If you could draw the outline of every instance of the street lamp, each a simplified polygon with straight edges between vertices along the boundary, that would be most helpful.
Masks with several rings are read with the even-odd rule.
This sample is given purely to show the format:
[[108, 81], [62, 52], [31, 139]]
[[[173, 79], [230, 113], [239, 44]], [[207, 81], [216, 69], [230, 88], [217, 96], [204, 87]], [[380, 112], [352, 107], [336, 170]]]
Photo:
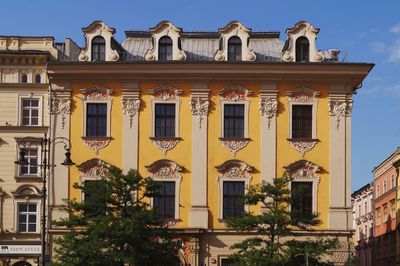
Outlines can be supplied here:
[[[76, 164], [70, 159], [71, 154], [70, 150], [71, 148], [71, 144], [70, 140], [64, 137], [57, 137], [51, 140], [48, 138], [46, 133], [43, 138], [40, 139], [41, 155], [42, 153], [40, 166], [41, 168], [41, 175], [43, 179], [42, 198], [42, 233], [41, 237], [42, 253], [41, 257], [42, 265], [45, 266], [46, 259], [46, 222], [47, 218], [46, 213], [47, 184], [47, 175], [50, 168], [51, 164], [48, 163], [48, 158], [50, 158], [50, 145], [58, 141], [57, 143], [63, 143], [65, 151], [65, 158], [61, 165], [70, 166]], [[25, 157], [25, 151], [22, 147], [19, 152], [19, 157], [15, 164], [20, 165], [27, 165], [29, 164]], [[27, 137], [20, 140], [16, 143], [19, 147], [21, 146], [26, 147], [26, 145], [32, 143], [32, 138]]]

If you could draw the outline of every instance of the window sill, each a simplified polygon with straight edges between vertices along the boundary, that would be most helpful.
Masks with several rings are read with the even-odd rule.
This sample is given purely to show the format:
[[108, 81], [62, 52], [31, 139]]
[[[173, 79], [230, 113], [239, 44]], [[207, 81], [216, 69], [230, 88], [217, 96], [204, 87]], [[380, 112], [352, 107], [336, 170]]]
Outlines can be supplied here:
[[222, 137], [218, 139], [221, 141], [249, 141], [252, 139], [248, 138], [242, 137], [243, 138], [237, 137]]
[[288, 138], [287, 140], [291, 142], [319, 142], [319, 139], [305, 138]]
[[37, 175], [18, 175], [16, 176], [15, 177], [16, 181], [19, 182], [27, 182], [25, 181], [32, 182], [43, 182], [43, 178], [41, 176]]
[[167, 140], [165, 141], [173, 140], [171, 141], [177, 140], [179, 141], [183, 139], [179, 137], [150, 137], [150, 140], [155, 141], [162, 141]]

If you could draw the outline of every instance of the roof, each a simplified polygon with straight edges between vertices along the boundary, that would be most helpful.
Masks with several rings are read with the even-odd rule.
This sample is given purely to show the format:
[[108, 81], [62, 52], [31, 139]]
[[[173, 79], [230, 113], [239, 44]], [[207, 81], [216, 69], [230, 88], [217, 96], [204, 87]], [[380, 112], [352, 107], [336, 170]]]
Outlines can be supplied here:
[[365, 185], [364, 186], [357, 190], [352, 193], [351, 198], [355, 198], [356, 196], [362, 192], [367, 190], [372, 187], [373, 189], [372, 183], [369, 183]]

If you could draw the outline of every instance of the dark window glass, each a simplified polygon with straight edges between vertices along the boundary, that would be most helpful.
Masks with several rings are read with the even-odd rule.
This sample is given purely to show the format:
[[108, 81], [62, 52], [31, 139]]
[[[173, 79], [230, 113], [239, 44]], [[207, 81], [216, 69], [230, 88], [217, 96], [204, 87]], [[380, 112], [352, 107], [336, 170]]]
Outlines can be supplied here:
[[27, 126], [38, 126], [39, 124], [39, 100], [37, 99], [23, 99], [22, 102], [22, 125]]
[[26, 74], [23, 74], [21, 78], [21, 82], [23, 83], [27, 83], [28, 78]]
[[20, 175], [37, 175], [38, 173], [38, 164], [37, 166], [38, 160], [38, 154], [37, 149], [24, 149], [25, 154], [25, 158], [28, 163], [27, 165], [24, 165], [20, 167]]
[[155, 137], [175, 137], [175, 104], [155, 104]]
[[224, 259], [221, 259], [221, 266], [228, 266], [233, 264], [232, 261], [226, 258], [222, 258]]
[[172, 39], [166, 35], [159, 40], [159, 49], [158, 60], [163, 61], [168, 60], [172, 60]]
[[312, 138], [312, 105], [293, 105], [292, 108], [292, 137], [293, 139], [298, 138]]
[[37, 222], [37, 208], [36, 204], [19, 204], [18, 207], [18, 231], [21, 232], [33, 233], [36, 232]]
[[291, 196], [292, 200], [291, 209], [291, 214], [292, 218], [296, 221], [302, 221], [310, 219], [312, 216], [312, 203], [313, 199], [312, 190], [312, 182], [291, 182]]
[[153, 197], [153, 207], [157, 212], [160, 216], [167, 218], [175, 218], [175, 182], [171, 181], [173, 182], [160, 182], [159, 186], [156, 190], [156, 194], [158, 194]]
[[37, 83], [41, 83], [41, 75], [39, 74], [38, 73], [35, 77], [35, 82]]
[[244, 105], [242, 104], [225, 104], [224, 107], [224, 137], [227, 138], [233, 137], [234, 138], [243, 138], [244, 136]]
[[86, 113], [87, 111], [86, 128], [86, 136], [107, 136], [107, 104], [105, 103], [87, 103], [87, 108]]
[[104, 38], [100, 36], [96, 36], [92, 41], [92, 61], [105, 61], [105, 40]]
[[307, 38], [305, 37], [299, 37], [296, 41], [296, 62], [309, 62], [309, 42]]
[[242, 57], [242, 44], [240, 38], [236, 37], [231, 37], [228, 42], [228, 61], [241, 61]]
[[244, 182], [232, 181], [227, 181], [223, 182], [223, 218], [225, 219], [231, 217], [237, 216], [243, 213], [244, 211], [244, 190], [245, 184]]

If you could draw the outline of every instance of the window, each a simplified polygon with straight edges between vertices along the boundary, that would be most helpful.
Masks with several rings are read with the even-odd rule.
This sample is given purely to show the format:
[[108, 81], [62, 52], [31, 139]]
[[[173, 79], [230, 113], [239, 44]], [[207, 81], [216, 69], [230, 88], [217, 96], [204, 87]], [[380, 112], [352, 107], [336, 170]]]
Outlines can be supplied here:
[[38, 160], [38, 151], [37, 149], [27, 148], [29, 149], [24, 149], [25, 154], [25, 158], [28, 163], [29, 164], [20, 166], [19, 171], [19, 175], [23, 176], [28, 175], [33, 175], [37, 176], [38, 174], [38, 164], [37, 166]]
[[228, 42], [228, 61], [241, 61], [242, 59], [242, 45], [241, 41], [239, 37], [233, 36], [235, 37], [231, 37]]
[[361, 209], [361, 205], [362, 204], [358, 205], [358, 216], [361, 217], [362, 216]]
[[18, 232], [23, 233], [36, 233], [37, 231], [37, 220], [38, 216], [37, 209], [37, 205], [35, 204], [25, 204], [20, 203], [19, 205], [18, 203]]
[[106, 205], [105, 198], [101, 196], [106, 194], [106, 186], [99, 180], [83, 180], [84, 188], [82, 198], [85, 202], [83, 212], [86, 217], [94, 217], [98, 215], [102, 215], [106, 214], [107, 208], [106, 210]]
[[176, 112], [174, 103], [168, 104], [160, 103], [156, 103], [155, 106], [155, 137], [175, 137], [175, 112]]
[[296, 41], [296, 62], [309, 62], [309, 42], [307, 38], [305, 37], [298, 37]]
[[395, 177], [393, 174], [391, 177], [391, 189], [395, 187]]
[[396, 218], [396, 207], [395, 200], [391, 200], [390, 202], [391, 206], [391, 211], [390, 215], [392, 219]]
[[313, 201], [313, 182], [292, 182], [291, 185], [291, 198], [292, 196], [291, 213], [292, 219], [300, 221], [309, 219], [312, 217], [313, 211], [312, 205]]
[[220, 266], [227, 266], [232, 265], [233, 262], [227, 258], [222, 258], [220, 264]]
[[40, 108], [39, 103], [39, 99], [22, 99], [22, 115], [21, 119], [23, 127], [24, 126], [38, 126], [39, 124], [39, 114]]
[[244, 105], [242, 104], [225, 104], [224, 107], [224, 138], [243, 138], [244, 136]]
[[35, 83], [41, 83], [41, 75], [39, 74], [38, 73], [35, 77]]
[[385, 179], [383, 183], [383, 194], [387, 192], [387, 180]]
[[23, 74], [21, 77], [21, 82], [23, 83], [27, 83], [28, 79], [27, 74]]
[[365, 210], [364, 214], [366, 215], [368, 212], [367, 207], [367, 203], [365, 200], [364, 205], [364, 210]]
[[368, 234], [367, 227], [367, 225], [364, 225], [364, 238], [367, 238]]
[[175, 218], [175, 182], [173, 181], [167, 181], [169, 182], [162, 181], [164, 182], [159, 182], [160, 186], [161, 187], [158, 187], [156, 191], [157, 195], [153, 197], [153, 207], [157, 212], [160, 216], [167, 218]]
[[292, 137], [293, 139], [300, 138], [312, 138], [312, 105], [293, 105], [292, 110]]
[[223, 219], [240, 215], [244, 212], [244, 196], [245, 182], [239, 181], [240, 182], [234, 181], [224, 181], [223, 184]]
[[107, 136], [107, 104], [105, 103], [87, 103], [86, 118], [86, 136], [90, 137], [91, 136]]
[[97, 36], [93, 38], [92, 43], [92, 55], [91, 57], [92, 61], [105, 61], [105, 40], [104, 38], [100, 36]]
[[388, 211], [387, 204], [384, 204], [383, 207], [383, 222], [385, 223], [387, 221], [388, 217]]
[[159, 49], [158, 60], [162, 61], [171, 60], [172, 60], [172, 40], [170, 37], [166, 36], [163, 37], [159, 39]]
[[376, 224], [378, 227], [381, 223], [381, 217], [380, 208], [377, 208], [376, 211]]
[[362, 230], [363, 229], [359, 228], [359, 242], [362, 238]]
[[379, 184], [377, 184], [376, 191], [376, 197], [379, 197], [380, 195], [380, 188]]

